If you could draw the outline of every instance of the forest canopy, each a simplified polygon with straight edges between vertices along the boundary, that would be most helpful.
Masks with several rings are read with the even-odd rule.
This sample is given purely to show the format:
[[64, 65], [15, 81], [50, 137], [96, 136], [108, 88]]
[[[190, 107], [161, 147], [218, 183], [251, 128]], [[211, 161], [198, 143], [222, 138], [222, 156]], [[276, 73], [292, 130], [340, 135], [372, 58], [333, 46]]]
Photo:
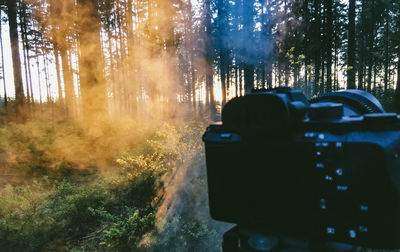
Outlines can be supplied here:
[[69, 117], [84, 116], [114, 115], [144, 116], [150, 113], [156, 116], [177, 116], [179, 104], [187, 104], [186, 109], [214, 112], [229, 99], [249, 92], [254, 88], [270, 88], [280, 86], [289, 86], [303, 90], [310, 97], [329, 91], [350, 88], [362, 89], [374, 93], [391, 109], [394, 92], [399, 84], [400, 28], [400, 2], [391, 0], [356, 1], [330, 0], [245, 0], [83, 0], [2, 0], [2, 27], [8, 27], [12, 52], [14, 86], [9, 85], [10, 76], [6, 76], [4, 51], [8, 49], [2, 44], [2, 69], [4, 106], [13, 103], [16, 113], [31, 111], [36, 103], [58, 104]]

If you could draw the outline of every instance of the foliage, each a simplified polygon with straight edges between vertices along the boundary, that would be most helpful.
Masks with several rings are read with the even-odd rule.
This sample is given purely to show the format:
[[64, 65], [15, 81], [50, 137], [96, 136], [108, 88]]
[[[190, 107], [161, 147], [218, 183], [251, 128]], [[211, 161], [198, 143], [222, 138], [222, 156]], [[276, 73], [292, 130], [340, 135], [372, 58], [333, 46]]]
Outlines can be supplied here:
[[17, 172], [20, 174], [24, 173], [28, 176], [35, 175], [46, 175], [53, 178], [61, 178], [66, 175], [87, 173], [94, 169], [98, 169], [107, 168], [116, 156], [122, 151], [147, 140], [145, 138], [150, 136], [151, 128], [131, 120], [121, 120], [112, 122], [108, 121], [100, 121], [87, 125], [82, 122], [68, 120], [52, 124], [45, 124], [38, 120], [33, 120], [24, 124], [10, 123], [4, 125], [0, 125], [0, 157], [4, 165], [4, 169], [8, 169], [12, 173]]
[[[0, 161], [7, 164], [7, 168], [22, 176], [12, 185], [1, 184], [0, 199], [0, 247], [5, 251], [67, 250], [72, 251], [135, 251], [139, 249], [148, 249], [161, 250], [179, 243], [184, 248], [205, 246], [202, 241], [215, 238], [216, 232], [201, 221], [177, 218], [170, 220], [163, 230], [167, 232], [169, 239], [159, 235], [156, 229], [157, 218], [157, 212], [164, 195], [164, 175], [168, 176], [182, 165], [190, 163], [201, 148], [200, 135], [204, 126], [192, 122], [186, 126], [174, 126], [170, 124], [159, 125], [157, 129], [139, 128], [134, 123], [137, 133], [129, 136], [113, 123], [106, 123], [91, 129], [81, 127], [78, 122], [62, 121], [49, 125], [34, 120], [25, 124], [12, 123], [0, 126], [1, 150]], [[108, 165], [112, 166], [113, 170], [102, 170], [86, 159], [81, 159], [84, 155], [80, 151], [89, 152], [83, 148], [93, 145], [90, 151], [100, 153], [110, 150], [106, 159], [111, 159]], [[73, 160], [69, 159], [69, 151], [79, 156]], [[109, 146], [118, 139], [120, 140], [118, 148]], [[71, 148], [61, 147], [63, 138]], [[67, 165], [70, 172], [58, 173], [62, 169], [66, 169]], [[126, 130], [131, 130], [129, 123], [124, 123]], [[95, 167], [90, 170], [83, 171], [86, 166]], [[27, 174], [30, 174], [31, 180], [25, 180]], [[76, 147], [79, 151], [69, 150]]]
[[156, 214], [154, 213], [154, 209], [149, 208], [145, 209], [138, 209], [134, 207], [130, 207], [124, 206], [125, 214], [121, 215], [114, 215], [102, 209], [92, 210], [94, 216], [98, 216], [104, 227], [99, 236], [95, 238], [100, 246], [105, 246], [108, 248], [112, 248], [115, 250], [121, 250], [125, 251], [136, 247], [139, 243], [143, 235], [153, 229], [156, 221]]
[[[3, 249], [9, 251], [21, 250], [32, 251], [51, 245], [51, 241], [57, 241], [75, 238], [84, 233], [89, 231], [96, 219], [91, 216], [87, 210], [89, 206], [95, 207], [103, 204], [107, 198], [107, 194], [104, 188], [100, 184], [80, 185], [65, 181], [56, 182], [49, 192], [44, 194], [24, 209], [13, 209], [13, 211], [8, 213], [4, 211], [0, 222], [0, 243]], [[29, 188], [24, 189], [29, 191]]]
[[386, 90], [386, 93], [385, 90], [381, 87], [379, 87], [372, 90], [372, 94], [378, 99], [386, 111], [395, 111], [396, 109], [394, 106], [394, 98], [395, 90], [391, 88]]
[[217, 237], [217, 231], [209, 227], [207, 223], [198, 220], [184, 221], [180, 215], [172, 217], [164, 226], [165, 233], [159, 236], [154, 247], [155, 251], [220, 251], [221, 244], [218, 242], [220, 241]]

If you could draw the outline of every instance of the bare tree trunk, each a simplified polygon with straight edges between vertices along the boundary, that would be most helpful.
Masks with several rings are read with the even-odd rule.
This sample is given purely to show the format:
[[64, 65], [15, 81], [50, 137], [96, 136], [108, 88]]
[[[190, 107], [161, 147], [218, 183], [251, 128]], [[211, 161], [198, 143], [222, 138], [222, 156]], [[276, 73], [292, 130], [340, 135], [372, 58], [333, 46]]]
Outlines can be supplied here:
[[51, 103], [52, 101], [52, 99], [50, 89], [50, 85], [48, 69], [48, 63], [47, 56], [44, 52], [43, 58], [44, 70], [45, 75], [46, 91], [47, 103]]
[[249, 65], [245, 64], [244, 67], [244, 84], [245, 94], [250, 94], [251, 92], [254, 87], [254, 67], [253, 65]]
[[243, 94], [243, 64], [240, 64], [239, 67], [239, 96], [242, 96]]
[[377, 69], [376, 65], [374, 65], [374, 75], [373, 80], [374, 78], [373, 83], [372, 92], [374, 92], [376, 88], [376, 83]]
[[191, 50], [190, 54], [191, 68], [191, 82], [192, 100], [192, 104], [194, 109], [196, 109], [196, 102], [197, 104], [196, 97], [196, 75], [194, 67], [194, 62], [193, 53]]
[[314, 47], [315, 55], [314, 59], [315, 61], [315, 65], [314, 82], [313, 95], [318, 95], [320, 92], [320, 77], [321, 57], [321, 45], [320, 47], [321, 34], [320, 36], [321, 30], [320, 32], [321, 23], [320, 12], [321, 4], [320, 0], [316, 0], [315, 3], [315, 11], [314, 15], [315, 21], [315, 31], [316, 35], [314, 43]]
[[[7, 91], [6, 80], [5, 72], [4, 57], [3, 38], [2, 35], [2, 25], [0, 20], [0, 42], [1, 56], [2, 78], [3, 80], [4, 94], [4, 105], [7, 111], [8, 103]], [[2, 19], [2, 12], [0, 12], [0, 19], [1, 21]]]
[[117, 114], [120, 114], [121, 111], [116, 111], [120, 109], [118, 102], [119, 92], [117, 92], [117, 90], [115, 80], [115, 69], [113, 52], [112, 47], [112, 35], [111, 30], [109, 25], [106, 26], [108, 45], [108, 49], [110, 64], [110, 78], [112, 94], [113, 98], [114, 112], [117, 112]]
[[367, 91], [371, 93], [372, 83], [372, 71], [374, 63], [374, 43], [375, 37], [374, 33], [375, 27], [375, 9], [374, 11], [375, 5], [375, 0], [372, 0], [371, 3], [372, 6], [370, 12], [371, 12], [370, 23], [368, 26], [369, 31], [368, 46], [369, 51], [368, 52], [368, 70], [367, 87]]
[[[128, 59], [128, 75], [130, 80], [134, 80], [136, 75], [135, 71], [135, 67], [136, 59], [134, 53], [134, 43], [133, 24], [132, 17], [133, 19], [132, 4], [132, 0], [128, 0], [127, 3], [127, 15], [126, 20], [127, 24], [127, 37]], [[130, 98], [132, 105], [131, 104], [132, 115], [136, 116], [137, 112], [137, 83], [133, 81], [129, 82], [130, 88]]]
[[122, 10], [120, 1], [115, 1], [116, 6], [115, 17], [116, 21], [117, 39], [116, 44], [117, 42], [117, 51], [119, 48], [117, 63], [118, 74], [119, 92], [121, 104], [121, 109], [122, 113], [129, 113], [129, 87], [127, 81], [128, 76], [127, 75], [126, 66], [127, 62], [126, 58], [127, 58], [125, 47], [126, 46], [125, 42], [124, 33], [122, 27], [123, 18], [122, 14]]
[[32, 73], [30, 64], [30, 60], [31, 56], [30, 55], [29, 50], [27, 50], [27, 62], [28, 70], [29, 84], [31, 96], [31, 103], [33, 107], [35, 103], [34, 99], [33, 86], [32, 76], [31, 72]]
[[223, 106], [226, 102], [227, 82], [227, 74], [228, 76], [226, 69], [227, 66], [225, 57], [224, 52], [221, 52], [220, 55], [220, 68], [221, 86], [222, 100], [222, 104]]
[[[398, 59], [397, 64], [397, 80], [395, 93], [394, 102], [394, 107], [396, 112], [399, 113], [400, 113], [400, 45], [398, 45], [397, 50], [398, 50], [397, 55]], [[400, 24], [400, 19], [399, 22]], [[400, 27], [399, 28], [400, 30]]]
[[28, 105], [29, 106], [30, 106], [31, 98], [31, 93], [29, 87], [29, 82], [30, 82], [28, 74], [28, 64], [27, 49], [25, 38], [25, 33], [24, 29], [21, 29], [22, 33], [23, 32], [22, 36], [23, 40], [22, 42], [23, 48], [24, 69], [25, 78], [26, 96], [26, 101]]
[[26, 101], [28, 104], [30, 109], [33, 102], [33, 90], [29, 88], [29, 83], [31, 83], [32, 82], [30, 78], [30, 72], [28, 75], [29, 61], [29, 48], [27, 34], [28, 33], [27, 29], [27, 25], [28, 21], [26, 18], [27, 7], [24, 1], [21, 1], [20, 4], [19, 13], [20, 25], [21, 29], [22, 47], [23, 52], [24, 70], [25, 77], [26, 95], [27, 93]]
[[400, 45], [398, 45], [398, 53], [397, 58], [398, 56], [397, 67], [397, 75], [396, 90], [400, 89]]
[[366, 1], [362, 1], [361, 21], [361, 34], [359, 40], [358, 38], [359, 44], [358, 46], [359, 50], [359, 57], [358, 76], [358, 89], [364, 89], [364, 76], [365, 50], [365, 39], [366, 19]]
[[77, 0], [77, 6], [78, 16], [85, 17], [80, 19], [79, 19], [77, 24], [79, 45], [80, 46], [79, 69], [80, 88], [82, 99], [82, 113], [85, 119], [91, 119], [103, 117], [107, 115], [108, 104], [105, 84], [103, 57], [98, 55], [102, 52], [101, 48], [100, 25], [101, 21], [98, 11], [97, 1], [93, 0]]
[[349, 13], [348, 17], [349, 21], [348, 36], [348, 57], [347, 68], [348, 66], [347, 73], [347, 89], [354, 89], [356, 88], [355, 79], [356, 70], [355, 61], [356, 39], [355, 41], [355, 10], [356, 0], [349, 0]]
[[326, 58], [327, 62], [326, 66], [327, 70], [327, 74], [326, 91], [331, 93], [332, 89], [332, 44], [333, 40], [332, 36], [333, 32], [333, 15], [332, 11], [333, 5], [332, 0], [328, 0], [326, 1], [327, 17], [326, 40], [327, 44], [326, 45]]
[[24, 104], [24, 97], [23, 84], [21, 72], [21, 66], [19, 50], [19, 42], [17, 22], [16, 7], [16, 0], [6, 0], [8, 11], [9, 24], [10, 34], [10, 40], [12, 52], [12, 56], [14, 75], [15, 96], [16, 106], [16, 112], [17, 116], [22, 120], [21, 115]]
[[[266, 75], [266, 84], [267, 88], [272, 88], [272, 79], [273, 63], [273, 59], [272, 61], [273, 55], [272, 50], [266, 53], [266, 59], [264, 60]], [[266, 29], [267, 42], [273, 44], [272, 31], [273, 33], [272, 28], [273, 26], [271, 18], [270, 5], [271, 1], [267, 0], [265, 3], [266, 11], [265, 15]]]
[[[285, 80], [284, 78], [285, 84], [285, 86], [288, 87], [289, 85], [290, 72], [289, 71], [289, 62], [285, 57], [284, 64], [284, 74]], [[287, 32], [289, 30], [288, 21], [288, 5], [287, 0], [284, 0], [284, 28]], [[287, 53], [289, 48], [287, 47], [286, 42], [287, 41], [282, 42], [286, 45], [284, 47], [284, 51], [285, 55]]]
[[42, 104], [42, 97], [41, 82], [40, 65], [39, 61], [39, 57], [37, 47], [36, 48], [36, 63], [38, 79], [39, 93], [39, 100], [41, 106]]
[[389, 39], [390, 41], [389, 34], [389, 11], [390, 10], [386, 9], [386, 15], [385, 13], [386, 18], [385, 29], [385, 48], [384, 73], [384, 91], [386, 96], [389, 85], [389, 76], [388, 78], [389, 72], [389, 60], [390, 62], [389, 55]]
[[59, 50], [57, 46], [55, 44], [54, 46], [54, 52], [56, 68], [57, 81], [58, 93], [58, 100], [59, 104], [64, 104], [63, 93], [62, 94], [61, 77], [60, 67], [59, 56]]
[[65, 96], [66, 107], [67, 115], [72, 116], [74, 116], [76, 112], [75, 111], [75, 107], [76, 103], [75, 100], [75, 96], [73, 80], [72, 66], [69, 63], [68, 56], [66, 51], [64, 47], [60, 47], [60, 52], [61, 59], [63, 78], [64, 82]]
[[195, 55], [194, 48], [194, 44], [193, 35], [194, 37], [193, 29], [192, 8], [192, 6], [191, 1], [188, 1], [187, 11], [188, 17], [188, 33], [189, 39], [188, 43], [190, 47], [189, 51], [190, 69], [191, 78], [190, 79], [191, 90], [192, 94], [191, 93], [192, 99], [192, 103], [193, 109], [196, 109], [196, 78], [194, 58], [194, 53]]
[[205, 13], [206, 11], [205, 20], [206, 18], [205, 23], [206, 31], [205, 35], [206, 39], [205, 53], [205, 57], [206, 67], [205, 65], [206, 73], [206, 99], [208, 103], [209, 107], [209, 112], [212, 119], [216, 118], [215, 117], [216, 109], [213, 86], [213, 63], [211, 43], [211, 9], [210, 0], [205, 0]]
[[235, 97], [238, 97], [239, 95], [239, 84], [238, 77], [239, 79], [238, 69], [238, 65], [235, 65]]

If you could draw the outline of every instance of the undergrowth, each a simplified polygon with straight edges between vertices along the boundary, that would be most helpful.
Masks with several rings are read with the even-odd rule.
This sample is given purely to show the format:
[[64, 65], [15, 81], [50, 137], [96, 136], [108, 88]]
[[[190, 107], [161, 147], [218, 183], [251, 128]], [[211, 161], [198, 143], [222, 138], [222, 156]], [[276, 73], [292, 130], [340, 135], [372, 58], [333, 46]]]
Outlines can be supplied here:
[[[178, 243], [188, 249], [196, 247], [196, 241], [215, 236], [215, 231], [200, 220], [183, 220], [177, 215], [168, 219], [158, 216], [158, 210], [164, 200], [166, 179], [174, 174], [180, 167], [190, 164], [201, 148], [200, 136], [203, 126], [193, 123], [189, 126], [160, 124], [150, 127], [129, 121], [122, 122], [101, 122], [87, 127], [73, 121], [63, 121], [50, 124], [34, 121], [23, 124], [12, 123], [0, 125], [0, 158], [2, 173], [13, 174], [13, 180], [1, 180], [0, 201], [0, 251], [152, 251], [164, 248], [179, 249], [172, 245]], [[161, 221], [168, 222], [163, 229], [168, 231], [168, 236], [161, 236], [156, 224]]]

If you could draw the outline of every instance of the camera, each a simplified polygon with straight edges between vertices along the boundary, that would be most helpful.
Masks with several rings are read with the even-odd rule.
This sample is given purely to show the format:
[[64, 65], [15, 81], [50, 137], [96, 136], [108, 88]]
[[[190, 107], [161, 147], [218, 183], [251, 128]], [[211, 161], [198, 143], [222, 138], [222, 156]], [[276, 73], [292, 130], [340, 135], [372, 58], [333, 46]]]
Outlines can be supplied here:
[[[213, 219], [236, 224], [242, 231], [232, 231], [225, 233], [224, 244], [237, 235], [236, 240], [251, 246], [253, 237], [246, 230], [259, 234], [265, 234], [276, 237], [291, 237], [297, 240], [334, 242], [372, 248], [391, 249], [400, 248], [400, 116], [394, 113], [386, 113], [379, 101], [372, 94], [359, 90], [348, 90], [323, 94], [309, 101], [301, 91], [288, 88], [279, 88], [271, 90], [259, 90], [247, 95], [232, 99], [222, 109], [222, 123], [209, 125], [204, 135], [209, 197], [210, 214]], [[266, 242], [259, 238], [258, 243], [247, 251], [271, 251], [256, 247]]]

